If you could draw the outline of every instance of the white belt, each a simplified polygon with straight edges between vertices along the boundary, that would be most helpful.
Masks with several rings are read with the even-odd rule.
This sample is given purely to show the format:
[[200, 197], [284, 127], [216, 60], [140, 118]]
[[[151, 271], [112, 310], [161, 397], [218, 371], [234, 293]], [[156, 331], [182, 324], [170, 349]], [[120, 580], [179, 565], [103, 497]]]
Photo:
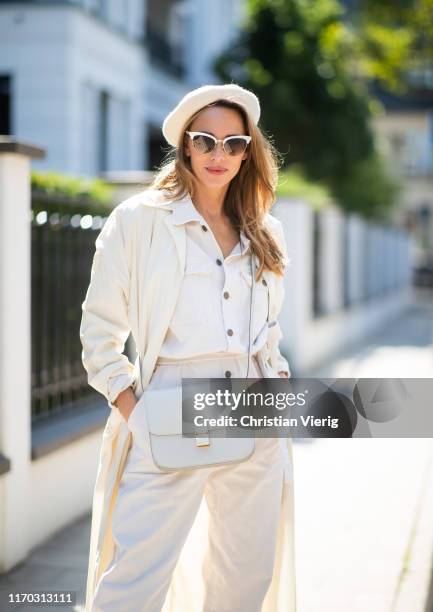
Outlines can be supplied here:
[[[216, 353], [212, 353], [200, 355], [193, 357], [177, 359], [173, 358], [169, 358], [161, 356], [157, 358], [156, 364], [160, 365], [164, 365], [185, 364], [190, 362], [213, 361], [218, 361], [224, 359], [230, 359], [234, 360], [239, 359], [243, 359], [247, 360], [249, 354], [245, 353], [232, 354], [225, 352], [220, 354]], [[254, 357], [254, 355], [250, 355], [250, 359]]]

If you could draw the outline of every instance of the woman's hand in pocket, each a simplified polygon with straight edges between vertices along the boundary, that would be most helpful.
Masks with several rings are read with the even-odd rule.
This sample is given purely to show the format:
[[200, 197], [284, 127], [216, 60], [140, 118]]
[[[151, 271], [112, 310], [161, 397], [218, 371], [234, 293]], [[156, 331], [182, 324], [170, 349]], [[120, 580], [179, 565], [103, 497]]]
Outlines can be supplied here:
[[115, 405], [126, 422], [128, 422], [130, 416], [134, 409], [137, 402], [134, 391], [130, 386], [119, 394], [116, 399], [113, 403]]

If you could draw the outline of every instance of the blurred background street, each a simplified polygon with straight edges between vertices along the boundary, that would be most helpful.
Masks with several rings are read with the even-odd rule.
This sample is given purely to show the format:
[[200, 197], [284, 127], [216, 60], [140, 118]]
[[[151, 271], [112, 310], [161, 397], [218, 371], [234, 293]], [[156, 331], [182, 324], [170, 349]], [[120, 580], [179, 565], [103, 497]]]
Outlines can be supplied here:
[[[433, 610], [431, 596], [433, 532], [433, 447], [430, 438], [373, 439], [327, 439], [295, 441], [295, 493], [297, 536], [297, 562], [300, 611], [403, 612]], [[433, 377], [433, 302], [431, 292], [415, 292], [413, 301], [407, 309], [354, 349], [346, 351], [325, 365], [305, 374], [309, 376], [328, 377], [416, 378]]]

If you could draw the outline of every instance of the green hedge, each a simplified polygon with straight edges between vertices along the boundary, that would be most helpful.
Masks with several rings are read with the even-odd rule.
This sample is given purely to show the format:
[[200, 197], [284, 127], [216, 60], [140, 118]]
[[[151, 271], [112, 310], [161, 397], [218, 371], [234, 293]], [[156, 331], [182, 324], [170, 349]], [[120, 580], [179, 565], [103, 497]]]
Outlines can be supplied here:
[[289, 169], [279, 170], [279, 178], [277, 190], [277, 198], [302, 198], [315, 209], [320, 209], [325, 207], [332, 203], [332, 199], [330, 191], [325, 185], [318, 183], [314, 183], [306, 179], [300, 165], [293, 164]]
[[112, 208], [112, 198], [113, 188], [101, 179], [91, 179], [76, 177], [55, 172], [49, 172], [31, 171], [32, 207], [37, 210], [43, 207], [54, 210], [64, 211], [73, 209], [74, 213], [82, 211], [94, 213], [107, 214]]

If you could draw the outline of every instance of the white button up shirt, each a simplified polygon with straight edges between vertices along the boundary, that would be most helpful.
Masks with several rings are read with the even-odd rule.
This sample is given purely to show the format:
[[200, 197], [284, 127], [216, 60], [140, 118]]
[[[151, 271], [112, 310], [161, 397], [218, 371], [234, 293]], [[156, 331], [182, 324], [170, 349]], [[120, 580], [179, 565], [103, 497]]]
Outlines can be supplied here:
[[[250, 297], [252, 278], [250, 248], [250, 241], [241, 230], [240, 235], [242, 247], [239, 242], [225, 259], [218, 243], [208, 223], [195, 207], [191, 200], [177, 202], [173, 214], [173, 224], [186, 224], [186, 251], [185, 270], [178, 301], [159, 355], [169, 359], [185, 359], [204, 355], [221, 353], [237, 355], [248, 354], [250, 305]], [[252, 356], [261, 349], [267, 338], [269, 311], [268, 287], [261, 280], [255, 287], [255, 298], [252, 304], [250, 341]]]

